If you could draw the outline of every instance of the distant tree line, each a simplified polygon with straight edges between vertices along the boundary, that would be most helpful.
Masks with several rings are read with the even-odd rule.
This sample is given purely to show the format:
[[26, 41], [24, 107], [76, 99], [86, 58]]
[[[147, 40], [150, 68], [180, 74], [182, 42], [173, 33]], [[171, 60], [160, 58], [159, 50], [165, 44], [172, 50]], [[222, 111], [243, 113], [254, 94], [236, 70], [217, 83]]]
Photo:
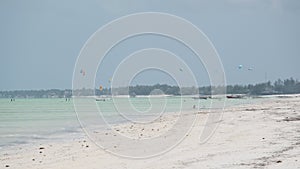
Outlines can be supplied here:
[[0, 98], [68, 98], [72, 97], [72, 90], [68, 89], [64, 90], [56, 89], [51, 89], [49, 90], [24, 90], [6, 91], [0, 91]]
[[164, 84], [162, 85], [158, 84], [157, 84], [155, 85], [150, 86], [146, 85], [142, 85], [130, 86], [129, 89], [129, 93], [131, 96], [138, 95], [155, 95], [159, 94], [174, 95], [180, 95], [180, 88], [177, 86], [171, 86]]
[[242, 94], [259, 95], [278, 94], [293, 94], [300, 93], [300, 83], [299, 81], [292, 78], [284, 80], [279, 79], [273, 83], [272, 83], [269, 81], [265, 83], [261, 83], [254, 85], [248, 84], [250, 85], [231, 85], [227, 86], [227, 93], [230, 94]]
[[[203, 95], [220, 94], [221, 89], [225, 87], [220, 86], [218, 87], [214, 86], [196, 87], [184, 87], [172, 86], [164, 84], [157, 84], [155, 85], [139, 85], [127, 87], [112, 88], [104, 88], [103, 90], [95, 89], [82, 89], [73, 91], [69, 89], [63, 90], [56, 89], [46, 90], [27, 90], [5, 91], [0, 91], [0, 98], [69, 98], [73, 95], [86, 96], [90, 96], [97, 95], [95, 96], [108, 95], [129, 95], [133, 97], [140, 95], [155, 95], [159, 94], [174, 95], [196, 95], [198, 94]], [[279, 79], [273, 83], [269, 82], [252, 85], [253, 84], [245, 85], [228, 85], [226, 88], [226, 94], [240, 94], [257, 95], [280, 94], [291, 94], [300, 93], [300, 82], [292, 78], [289, 79], [283, 80]]]

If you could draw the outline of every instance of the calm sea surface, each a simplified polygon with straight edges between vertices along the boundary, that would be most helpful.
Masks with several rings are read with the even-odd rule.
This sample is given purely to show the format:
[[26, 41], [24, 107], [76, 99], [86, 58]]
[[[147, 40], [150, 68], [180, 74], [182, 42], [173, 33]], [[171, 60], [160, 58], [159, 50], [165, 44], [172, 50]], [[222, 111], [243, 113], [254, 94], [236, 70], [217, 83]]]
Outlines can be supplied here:
[[[76, 136], [83, 135], [73, 104], [73, 100], [67, 101], [64, 99], [17, 99], [12, 102], [8, 99], [0, 99], [0, 147], [11, 146], [18, 144], [30, 143], [36, 141], [54, 139], [62, 139], [69, 135]], [[142, 116], [145, 120], [145, 116], [149, 118], [159, 116], [162, 111], [170, 113], [184, 111], [197, 111], [192, 107], [196, 106], [196, 109], [208, 109], [210, 106], [212, 101], [217, 104], [217, 108], [222, 107], [223, 101], [217, 99], [197, 100], [190, 97], [180, 98], [182, 97], [149, 98], [146, 97], [142, 98], [130, 98], [128, 103], [128, 98], [107, 99], [104, 101], [97, 101], [93, 100], [107, 121], [111, 123], [115, 123], [126, 122], [126, 117], [131, 120], [138, 121]], [[226, 106], [229, 106], [241, 104], [247, 104], [259, 101], [259, 99], [231, 99], [226, 101]], [[84, 116], [84, 113], [80, 112], [79, 117]], [[123, 115], [122, 117], [119, 112]]]

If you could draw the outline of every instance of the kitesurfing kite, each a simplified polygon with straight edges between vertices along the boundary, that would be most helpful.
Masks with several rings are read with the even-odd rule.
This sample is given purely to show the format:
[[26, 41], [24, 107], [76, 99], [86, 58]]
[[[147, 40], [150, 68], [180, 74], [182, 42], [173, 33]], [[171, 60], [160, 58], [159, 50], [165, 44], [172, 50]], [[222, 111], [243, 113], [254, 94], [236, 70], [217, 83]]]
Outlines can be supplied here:
[[81, 69], [80, 72], [84, 77], [86, 73], [85, 74], [85, 70]]

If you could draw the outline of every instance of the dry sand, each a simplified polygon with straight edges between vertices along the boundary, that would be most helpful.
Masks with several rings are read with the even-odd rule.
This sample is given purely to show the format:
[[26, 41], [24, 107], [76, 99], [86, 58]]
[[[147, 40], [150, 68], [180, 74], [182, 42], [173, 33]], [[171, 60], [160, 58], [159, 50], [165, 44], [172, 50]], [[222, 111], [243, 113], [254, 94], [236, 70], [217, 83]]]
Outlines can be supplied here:
[[[67, 141], [38, 144], [14, 147], [0, 151], [0, 168], [35, 169], [143, 169], [170, 169], [193, 168], [197, 169], [202, 168], [282, 168], [294, 169], [300, 168], [300, 96], [295, 95], [287, 97], [275, 97], [269, 98], [260, 103], [248, 105], [242, 105], [226, 108], [224, 112], [223, 118], [212, 138], [207, 142], [203, 144], [199, 144], [199, 134], [202, 130], [207, 116], [206, 112], [192, 112], [199, 114], [199, 120], [183, 142], [170, 151], [160, 156], [146, 159], [134, 159], [118, 157], [106, 152], [97, 146], [87, 138], [78, 138], [68, 142]], [[172, 126], [172, 121], [175, 116], [169, 116], [153, 124], [150, 128], [144, 129], [140, 126], [123, 125], [115, 126], [115, 130], [119, 132], [125, 132], [133, 137], [150, 137], [154, 133], [162, 132], [170, 126]], [[129, 145], [126, 148], [134, 150], [135, 146]], [[101, 131], [106, 135], [114, 133]]]

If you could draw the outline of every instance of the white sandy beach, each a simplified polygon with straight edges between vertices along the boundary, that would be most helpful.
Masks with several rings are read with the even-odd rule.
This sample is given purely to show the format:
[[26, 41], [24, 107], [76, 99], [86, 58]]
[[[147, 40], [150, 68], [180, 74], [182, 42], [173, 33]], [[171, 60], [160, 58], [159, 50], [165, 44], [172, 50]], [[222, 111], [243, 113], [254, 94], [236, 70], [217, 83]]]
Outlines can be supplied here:
[[[226, 108], [223, 117], [215, 133], [207, 143], [199, 144], [199, 134], [202, 130], [208, 115], [206, 112], [192, 112], [199, 114], [199, 121], [197, 121], [195, 126], [184, 141], [172, 150], [162, 155], [151, 158], [143, 159], [132, 159], [119, 157], [106, 152], [100, 148], [87, 138], [80, 138], [68, 141], [45, 143], [14, 147], [7, 149], [0, 150], [0, 168], [25, 169], [114, 169], [172, 169], [193, 168], [197, 169], [230, 168], [282, 168], [295, 169], [300, 168], [300, 95], [294, 95], [287, 97], [271, 97], [260, 103], [249, 105], [242, 105]], [[142, 136], [146, 137], [156, 132], [163, 132], [163, 128], [171, 124], [172, 119], [176, 116], [169, 116], [154, 124], [150, 128], [156, 130], [149, 130], [136, 126], [135, 127], [123, 125], [115, 126], [116, 129], [135, 135], [139, 131], [143, 131]], [[130, 151], [134, 151], [135, 146], [131, 145], [124, 145]]]

